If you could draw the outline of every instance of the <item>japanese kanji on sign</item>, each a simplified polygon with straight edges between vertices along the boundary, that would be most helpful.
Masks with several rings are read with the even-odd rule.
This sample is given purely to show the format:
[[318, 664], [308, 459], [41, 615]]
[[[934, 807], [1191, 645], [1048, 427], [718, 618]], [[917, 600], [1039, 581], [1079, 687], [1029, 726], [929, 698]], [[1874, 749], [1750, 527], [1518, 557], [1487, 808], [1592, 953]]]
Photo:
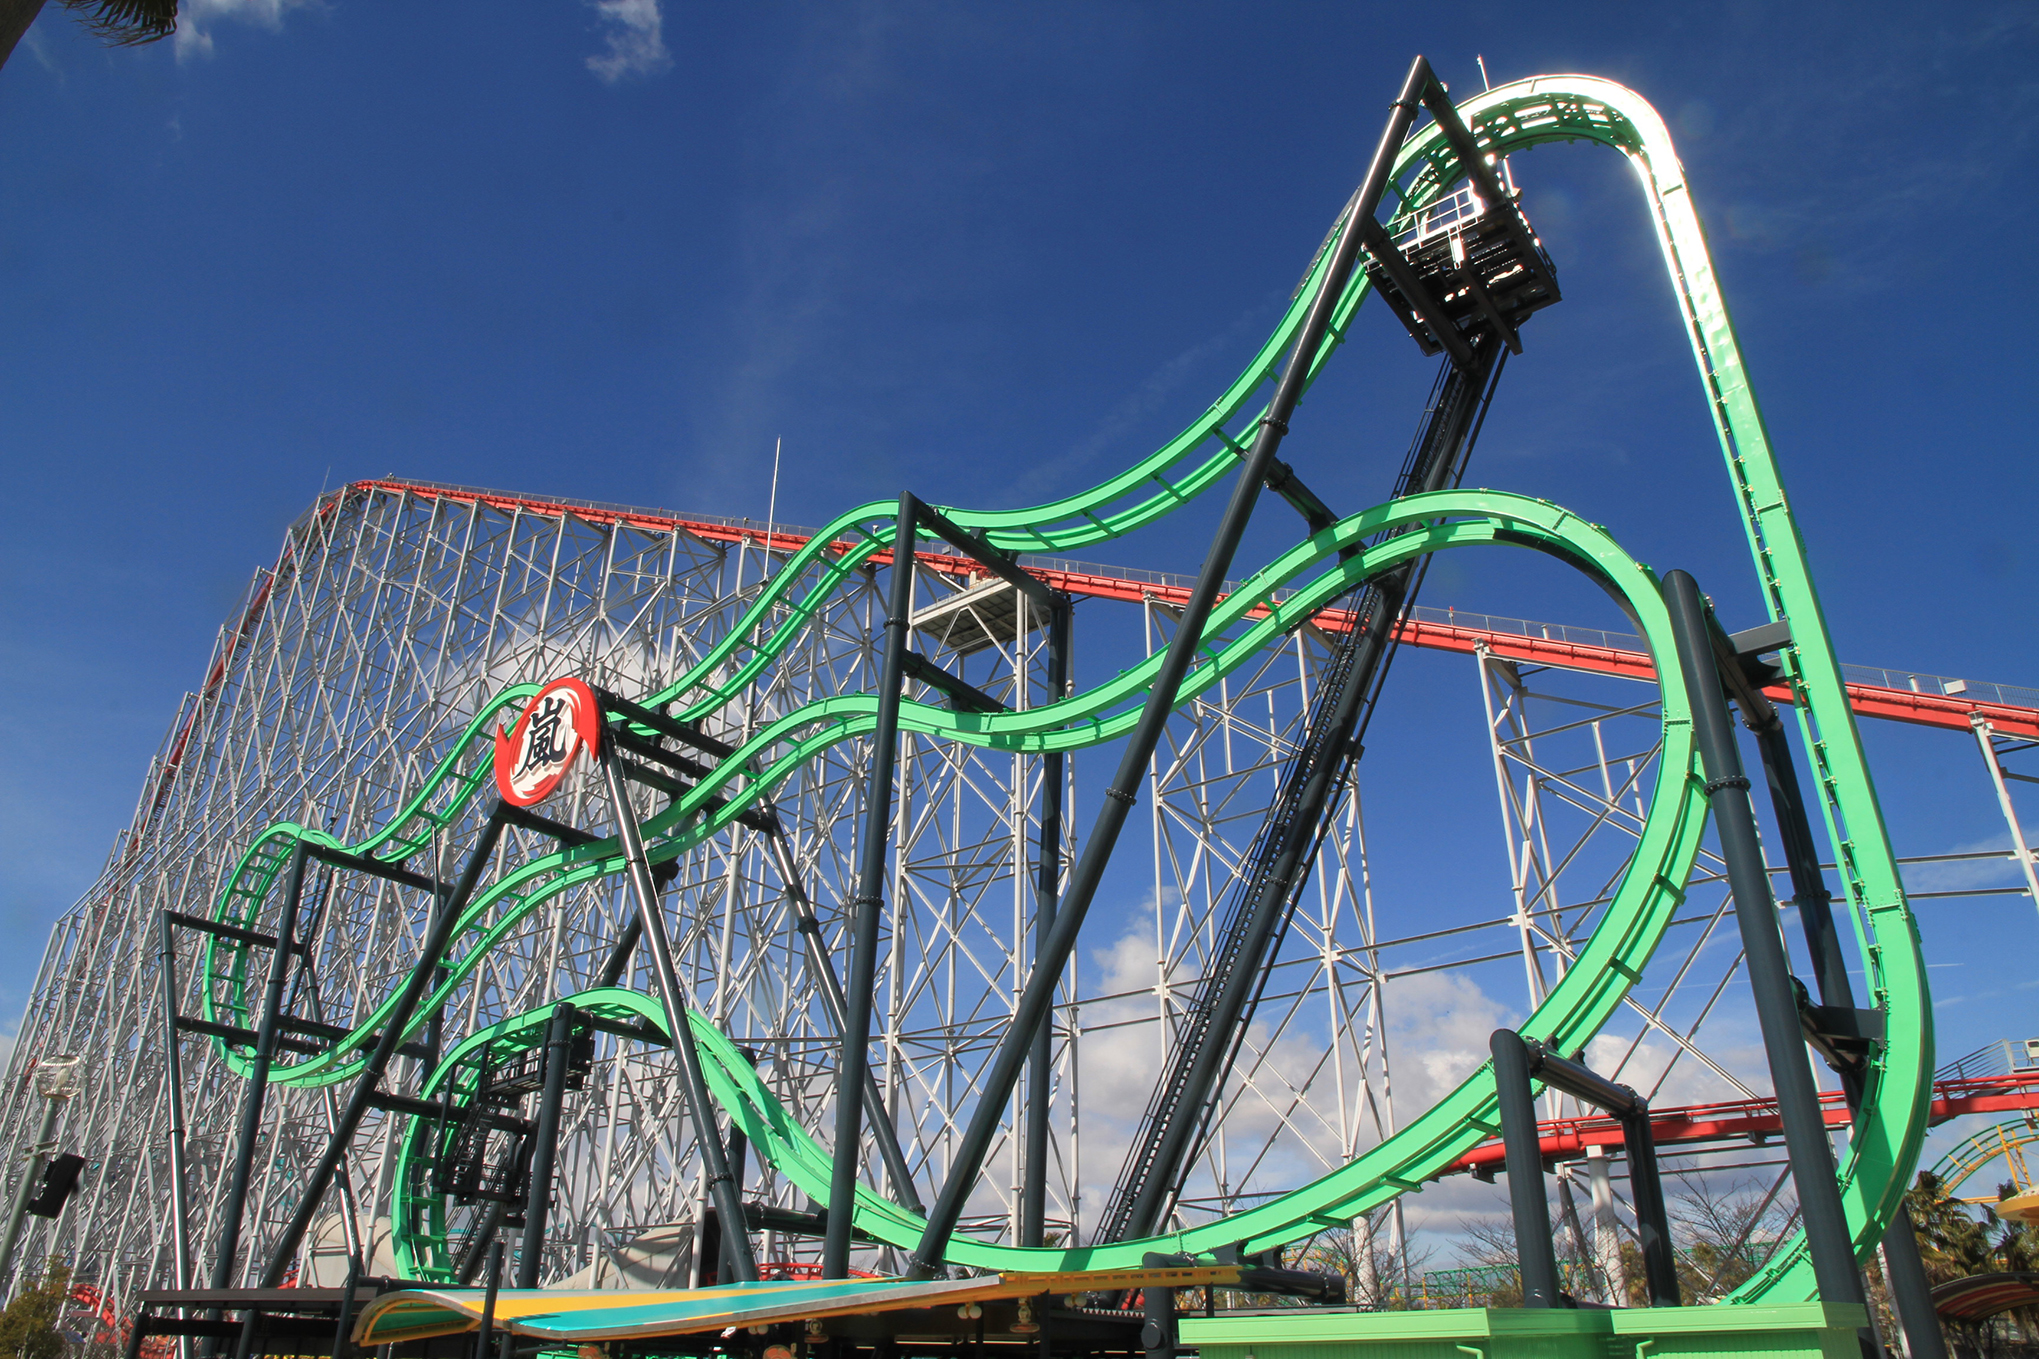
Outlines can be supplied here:
[[592, 692], [584, 682], [571, 677], [554, 680], [533, 697], [510, 732], [498, 728], [494, 764], [495, 780], [502, 799], [517, 806], [532, 806], [552, 793], [583, 748], [595, 748], [599, 736], [600, 708]]

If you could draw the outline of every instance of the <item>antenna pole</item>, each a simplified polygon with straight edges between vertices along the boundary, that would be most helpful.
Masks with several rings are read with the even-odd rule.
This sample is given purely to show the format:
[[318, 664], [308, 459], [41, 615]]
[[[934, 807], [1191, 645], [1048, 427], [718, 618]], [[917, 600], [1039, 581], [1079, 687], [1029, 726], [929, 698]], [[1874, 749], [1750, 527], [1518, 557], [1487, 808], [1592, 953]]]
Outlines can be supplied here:
[[768, 517], [767, 532], [764, 545], [765, 554], [761, 579], [769, 575], [769, 565], [775, 526], [776, 496], [779, 479], [780, 459], [783, 443], [783, 437], [775, 439], [774, 463], [768, 507]]

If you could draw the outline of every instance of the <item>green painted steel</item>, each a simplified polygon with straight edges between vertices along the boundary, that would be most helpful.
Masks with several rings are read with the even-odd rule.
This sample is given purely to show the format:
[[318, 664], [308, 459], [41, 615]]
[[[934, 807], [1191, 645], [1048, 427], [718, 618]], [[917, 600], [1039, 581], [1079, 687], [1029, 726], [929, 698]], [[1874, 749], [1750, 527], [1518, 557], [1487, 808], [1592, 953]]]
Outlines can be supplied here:
[[1685, 1307], [1606, 1310], [1456, 1308], [1370, 1313], [1296, 1309], [1285, 1315], [1184, 1316], [1180, 1322], [1181, 1340], [1206, 1359], [1495, 1359], [1758, 1359], [1853, 1359], [1860, 1354], [1857, 1330], [1868, 1322], [1861, 1305], [1800, 1303], [1728, 1308]]
[[[1768, 614], [1792, 626], [1783, 658], [1875, 1005], [1885, 1011], [1888, 1040], [1869, 1073], [1863, 1113], [1839, 1172], [1859, 1252], [1867, 1256], [1898, 1205], [1924, 1135], [1932, 1061], [1930, 1009], [1919, 945], [1804, 553], [1680, 166], [1661, 118], [1632, 90], [1589, 76], [1549, 76], [1513, 83], [1469, 99], [1460, 110], [1489, 152], [1502, 156], [1553, 141], [1593, 141], [1629, 157], [1649, 205], [1734, 487]], [[1602, 580], [1631, 611], [1655, 655], [1672, 657], [1653, 578], [1600, 530], [1547, 503], [1499, 493], [1464, 492], [1396, 501], [1342, 521], [1272, 561], [1219, 609], [1206, 629], [1207, 656], [1179, 695], [1185, 704], [1362, 576], [1419, 553], [1503, 539], [1553, 552]], [[1246, 369], [1198, 419], [1154, 453], [1087, 491], [1049, 504], [998, 512], [943, 507], [951, 519], [1011, 551], [1076, 549], [1153, 524], [1221, 481], [1237, 461], [1329, 257], [1322, 248], [1285, 316]], [[1168, 1237], [1102, 1247], [1026, 1250], [957, 1238], [952, 1260], [1001, 1268], [1062, 1269], [1136, 1263], [1145, 1249], [1200, 1250], [1244, 1240], [1255, 1250], [1285, 1243], [1412, 1188], [1493, 1130], [1491, 1081], [1484, 1070], [1414, 1123], [1329, 1176], [1246, 1212]], [[1527, 1026], [1561, 1045], [1583, 1045], [1633, 982], [1684, 889], [1704, 822], [1676, 665], [1661, 664], [1667, 749], [1648, 823], [1614, 904], [1582, 955]], [[733, 630], [672, 685], [640, 700], [697, 719], [736, 699], [783, 654], [852, 571], [890, 556], [895, 528], [889, 499], [851, 509], [817, 534], [769, 584]], [[653, 859], [668, 859], [717, 832], [809, 758], [871, 729], [875, 698], [856, 693], [819, 700], [773, 723], [642, 830]], [[901, 724], [931, 736], [1019, 752], [1083, 749], [1122, 736], [1136, 718], [1159, 656], [1095, 688], [1027, 713], [956, 713], [906, 700]], [[415, 1030], [527, 912], [566, 887], [621, 871], [613, 839], [518, 864], [478, 894], [462, 917], [448, 979], [416, 1013]], [[497, 695], [397, 816], [350, 851], [400, 861], [457, 819], [488, 778], [492, 725], [536, 690], [522, 685]], [[717, 1091], [786, 1175], [822, 1199], [827, 1183], [807, 1184], [817, 1149], [711, 1033]], [[220, 895], [215, 918], [252, 926], [298, 840], [335, 844], [318, 830], [287, 823], [268, 828], [246, 852]], [[1463, 177], [1434, 126], [1403, 147], [1392, 188], [1400, 213], [1422, 208]], [[392, 992], [327, 1054], [274, 1066], [272, 1081], [319, 1086], [347, 1079], [396, 1002]], [[215, 939], [205, 954], [207, 1019], [245, 1026], [250, 1014], [248, 949]], [[1802, 1240], [1736, 1293], [1735, 1301], [1788, 1300], [1812, 1293]], [[918, 1222], [874, 1194], [858, 1201], [859, 1224], [881, 1238], [910, 1246]], [[1311, 376], [1337, 351], [1367, 290], [1363, 274], [1348, 286]], [[1382, 527], [1440, 520], [1340, 564], [1336, 555]], [[467, 1041], [521, 1041], [523, 1016]], [[216, 1052], [239, 1072], [247, 1051], [216, 1039]], [[793, 597], [811, 567], [817, 583]]]
[[[452, 1283], [454, 1277], [446, 1230], [444, 1196], [432, 1191], [425, 1179], [442, 1154], [453, 1130], [413, 1116], [400, 1143], [393, 1181], [392, 1240], [400, 1277]], [[473, 1096], [483, 1058], [493, 1064], [546, 1043], [553, 1007], [549, 1006], [514, 1016], [472, 1034], [458, 1044], [427, 1077], [419, 1096], [444, 1101], [449, 1082], [453, 1087], [452, 1109], [464, 1109]], [[656, 998], [622, 988], [597, 988], [565, 998], [587, 1016], [629, 1024], [642, 1023], [663, 1039], [665, 1021], [663, 1007]]]
[[[1454, 491], [1407, 497], [1350, 517], [1298, 544], [1249, 580], [1212, 614], [1208, 658], [1184, 685], [1183, 702], [1207, 690], [1362, 579], [1430, 553], [1477, 544], [1545, 551], [1591, 576], [1623, 605], [1656, 657], [1675, 655], [1655, 577], [1599, 528], [1548, 502], [1498, 492]], [[1338, 1171], [1260, 1207], [1181, 1232], [1138, 1241], [1068, 1248], [1023, 1248], [955, 1238], [950, 1261], [981, 1268], [1052, 1270], [1137, 1267], [1147, 1250], [1195, 1253], [1242, 1241], [1255, 1251], [1286, 1243], [1348, 1218], [1423, 1182], [1498, 1128], [1491, 1077], [1484, 1067], [1431, 1110]], [[1596, 932], [1525, 1026], [1569, 1051], [1587, 1043], [1641, 973], [1683, 896], [1706, 817], [1703, 784], [1692, 749], [1688, 703], [1675, 664], [1662, 665], [1663, 752], [1640, 843]], [[1069, 748], [1113, 739], [1138, 718], [1111, 690], [1138, 695], [1161, 658], [1157, 656], [1098, 690], [1049, 707], [997, 715], [956, 714], [907, 700], [900, 720], [911, 729], [1009, 749]], [[780, 1105], [722, 1034], [696, 1022], [713, 1090], [779, 1172], [822, 1203], [828, 1199], [830, 1156]], [[787, 740], [804, 716], [796, 712], [756, 739], [647, 828], [690, 827], [661, 841], [661, 854], [674, 854], [735, 815], [731, 805], [703, 823], [689, 814], [726, 787], [746, 758]], [[863, 695], [813, 704], [842, 713], [735, 796], [754, 797], [824, 746], [868, 730], [873, 701]], [[463, 1042], [431, 1080], [430, 1098], [481, 1045], [528, 1046], [542, 1040], [545, 1010], [506, 1021]], [[917, 1241], [925, 1221], [864, 1188], [857, 1201], [857, 1225], [880, 1239], [908, 1249]], [[414, 1207], [401, 1215], [413, 1266], [429, 1276], [446, 1268], [441, 1225]], [[583, 851], [606, 859], [557, 875], [556, 883], [593, 871], [620, 871], [612, 841]], [[440, 993], [447, 995], [483, 950], [465, 954]], [[1340, 555], [1384, 530], [1407, 530], [1343, 560]], [[526, 911], [541, 898], [534, 892], [518, 908]], [[407, 1148], [426, 1134], [414, 1127]], [[640, 1014], [657, 1013], [648, 997]]]

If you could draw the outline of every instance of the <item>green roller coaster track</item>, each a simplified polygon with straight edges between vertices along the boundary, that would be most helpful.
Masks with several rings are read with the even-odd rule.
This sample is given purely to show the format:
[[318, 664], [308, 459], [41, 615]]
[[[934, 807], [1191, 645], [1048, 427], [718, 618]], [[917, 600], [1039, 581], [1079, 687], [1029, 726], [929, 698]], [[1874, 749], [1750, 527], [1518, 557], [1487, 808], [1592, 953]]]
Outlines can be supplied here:
[[[1735, 491], [1767, 609], [1792, 632], [1782, 656], [1874, 1005], [1884, 1012], [1887, 1038], [1868, 1073], [1862, 1110], [1837, 1171], [1857, 1250], [1866, 1259], [1897, 1209], [1924, 1136], [1933, 1059], [1930, 1009], [1920, 948], [1805, 556], [1682, 171], [1661, 118], [1634, 92], [1596, 77], [1548, 75], [1501, 86], [1465, 101], [1459, 111], [1492, 156], [1558, 141], [1598, 142], [1629, 157], [1649, 207]], [[1595, 579], [1632, 615], [1658, 664], [1665, 746], [1647, 822], [1613, 902], [1579, 958], [1524, 1027], [1567, 1051], [1586, 1042], [1638, 977], [1683, 896], [1707, 817], [1682, 684], [1656, 579], [1601, 530], [1546, 502], [1498, 492], [1462, 491], [1405, 498], [1355, 515], [1304, 540], [1252, 576], [1207, 622], [1203, 657], [1177, 699], [1185, 704], [1366, 576], [1430, 551], [1492, 543], [1549, 552]], [[1135, 1266], [1147, 1250], [1198, 1252], [1240, 1242], [1257, 1251], [1301, 1239], [1413, 1188], [1497, 1128], [1491, 1073], [1484, 1067], [1418, 1119], [1338, 1170], [1249, 1210], [1164, 1237], [1083, 1247], [1023, 1249], [957, 1236], [949, 1260], [983, 1268], [1054, 1270]], [[1069, 551], [1152, 525], [1221, 481], [1237, 462], [1329, 259], [1328, 239], [1285, 315], [1240, 377], [1198, 419], [1155, 452], [1086, 492], [1047, 504], [1004, 512], [944, 508], [950, 519], [1010, 551]], [[730, 633], [668, 687], [638, 701], [696, 720], [737, 699], [775, 663], [852, 573], [895, 549], [893, 501], [857, 506], [818, 532], [768, 584]], [[493, 726], [536, 690], [525, 684], [498, 693], [395, 817], [367, 839], [345, 846], [317, 829], [286, 823], [267, 828], [242, 857], [221, 893], [214, 917], [251, 928], [299, 841], [400, 862], [457, 820], [488, 778]], [[768, 725], [641, 830], [652, 859], [669, 860], [720, 831], [806, 761], [872, 729], [877, 698], [865, 692], [820, 699]], [[1160, 656], [1097, 687], [1029, 712], [960, 713], [904, 700], [903, 729], [1016, 753], [1083, 749], [1116, 739], [1132, 727]], [[477, 892], [455, 927], [461, 950], [409, 1026], [415, 1031], [528, 912], [567, 888], [623, 870], [615, 838], [528, 860]], [[694, 1017], [714, 1093], [781, 1174], [825, 1204], [830, 1160], [709, 1023]], [[396, 1226], [401, 1267], [420, 1277], [449, 1278], [442, 1203], [416, 1186], [433, 1125], [415, 1119], [405, 1139]], [[1390, 188], [1393, 218], [1422, 209], [1464, 175], [1434, 124], [1403, 146]], [[277, 1083], [320, 1087], [348, 1079], [399, 1002], [394, 991], [326, 1053], [271, 1069]], [[427, 1093], [471, 1088], [473, 1054], [485, 1047], [497, 1055], [542, 1041], [544, 1012], [515, 1016], [465, 1039], [429, 1078]], [[215, 936], [204, 957], [207, 1020], [249, 1023], [249, 948]], [[1788, 1301], [1814, 1294], [1803, 1238], [1735, 1293], [1732, 1302]], [[855, 1223], [876, 1239], [911, 1248], [923, 1220], [860, 1189]], [[577, 1004], [664, 1025], [655, 999], [613, 988], [572, 998]], [[1368, 288], [1357, 274], [1340, 299], [1311, 379], [1339, 348]], [[214, 1039], [221, 1060], [245, 1075], [251, 1051]], [[1411, 530], [1341, 560], [1383, 528]]]

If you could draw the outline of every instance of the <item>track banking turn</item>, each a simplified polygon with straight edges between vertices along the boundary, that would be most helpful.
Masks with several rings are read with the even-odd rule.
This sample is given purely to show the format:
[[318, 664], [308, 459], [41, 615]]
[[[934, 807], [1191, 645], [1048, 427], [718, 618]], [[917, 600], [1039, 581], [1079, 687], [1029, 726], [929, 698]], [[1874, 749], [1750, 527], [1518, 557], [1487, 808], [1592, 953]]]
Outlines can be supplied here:
[[[1636, 93], [1598, 77], [1545, 75], [1470, 97], [1458, 110], [1491, 158], [1562, 140], [1600, 143], [1628, 157], [1649, 206], [1771, 616], [1791, 629], [1781, 656], [1869, 985], [1888, 1036], [1868, 1070], [1862, 1111], [1838, 1171], [1857, 1252], [1867, 1259], [1899, 1204], [1925, 1132], [1933, 1060], [1929, 1002], [1918, 941], [1801, 542], [1678, 160], [1660, 116]], [[1296, 543], [1223, 600], [1201, 633], [1201, 658], [1175, 699], [1184, 705], [1369, 576], [1430, 552], [1482, 545], [1547, 552], [1593, 578], [1632, 616], [1653, 658], [1662, 694], [1664, 753], [1646, 824], [1615, 898], [1587, 948], [1523, 1027], [1567, 1052], [1585, 1044], [1641, 973], [1683, 895], [1705, 826], [1706, 802], [1669, 623], [1655, 577], [1602, 530], [1551, 504], [1520, 495], [1468, 490], [1407, 497], [1355, 514]], [[1172, 1234], [1092, 1246], [1025, 1248], [956, 1236], [947, 1259], [980, 1268], [1050, 1270], [1138, 1266], [1145, 1251], [1265, 1250], [1313, 1234], [1419, 1185], [1498, 1128], [1492, 1074], [1484, 1067], [1426, 1113], [1338, 1170], [1251, 1209]], [[948, 519], [1010, 553], [1070, 552], [1153, 525], [1229, 479], [1350, 220], [1339, 221], [1283, 317], [1240, 376], [1181, 434], [1104, 482], [1062, 500], [1008, 511], [941, 507]], [[752, 692], [854, 572], [895, 560], [896, 502], [886, 498], [845, 511], [791, 556], [728, 633], [670, 685], [633, 701], [688, 723], [714, 717]], [[376, 832], [351, 844], [294, 822], [271, 826], [248, 848], [217, 898], [216, 921], [253, 930], [300, 843], [400, 865], [450, 829], [489, 782], [493, 735], [537, 689], [522, 684], [497, 693], [402, 809]], [[769, 723], [639, 830], [652, 861], [669, 860], [726, 828], [807, 760], [872, 731], [878, 697], [855, 692], [822, 698]], [[1162, 656], [1158, 654], [1102, 684], [1026, 712], [975, 713], [902, 700], [900, 727], [931, 737], [1015, 752], [1075, 751], [1114, 741], [1133, 727]], [[517, 922], [565, 889], [624, 871], [614, 836], [509, 865], [467, 901], [439, 984], [412, 1012], [406, 1033], [419, 1031]], [[725, 1036], [693, 1017], [716, 1096], [780, 1173], [825, 1205], [830, 1157], [773, 1098]], [[1449, 193], [1466, 175], [1434, 121], [1403, 144], [1381, 216], [1400, 219]], [[399, 1003], [394, 989], [325, 1053], [273, 1064], [271, 1081], [322, 1087], [349, 1079]], [[256, 1006], [248, 944], [215, 935], [206, 945], [206, 1020], [245, 1026]], [[1735, 1293], [1734, 1302], [1807, 1298], [1813, 1279], [1802, 1238]], [[484, 1043], [510, 1050], [543, 1042], [545, 1012], [510, 1018], [457, 1044], [420, 1093], [436, 1096], [460, 1059]], [[856, 1227], [903, 1249], [920, 1239], [922, 1219], [868, 1190], [858, 1191]], [[1312, 381], [1341, 346], [1369, 289], [1364, 271], [1353, 271], [1309, 372]], [[444, 1242], [408, 1229], [399, 1204], [399, 1250], [406, 1273], [447, 1278]], [[657, 999], [608, 987], [572, 1001], [663, 1024]], [[215, 1037], [219, 1059], [245, 1075], [249, 1049]]]

